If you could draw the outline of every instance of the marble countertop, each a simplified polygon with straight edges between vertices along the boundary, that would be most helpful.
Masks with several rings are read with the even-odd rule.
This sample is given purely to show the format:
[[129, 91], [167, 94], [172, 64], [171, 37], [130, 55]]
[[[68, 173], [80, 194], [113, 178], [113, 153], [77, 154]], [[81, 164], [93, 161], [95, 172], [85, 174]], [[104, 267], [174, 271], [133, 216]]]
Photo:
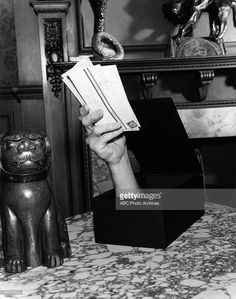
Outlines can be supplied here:
[[67, 220], [73, 256], [65, 260], [62, 266], [51, 269], [42, 266], [34, 268], [29, 268], [26, 272], [18, 274], [6, 274], [1, 268], [0, 275], [0, 298], [55, 298], [59, 299], [64, 298], [70, 299], [87, 298], [93, 299], [98, 298], [144, 298], [173, 299], [177, 298], [184, 299], [188, 298], [201, 299], [231, 299], [236, 298], [236, 210], [231, 208], [211, 203], [206, 203], [206, 211], [204, 216], [194, 224], [165, 250], [161, 249], [142, 248], [99, 244], [94, 242], [93, 226], [91, 213], [78, 215]]

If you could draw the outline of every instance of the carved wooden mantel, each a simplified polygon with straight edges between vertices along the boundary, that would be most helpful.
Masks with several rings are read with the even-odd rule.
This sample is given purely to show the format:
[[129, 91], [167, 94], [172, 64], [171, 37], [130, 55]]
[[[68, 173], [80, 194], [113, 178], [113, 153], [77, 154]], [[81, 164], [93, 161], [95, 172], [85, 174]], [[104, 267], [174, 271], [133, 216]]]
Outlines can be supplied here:
[[[158, 78], [158, 74], [165, 73], [187, 72], [195, 74], [196, 84], [198, 84], [199, 92], [199, 102], [206, 101], [209, 84], [213, 81], [215, 74], [219, 70], [236, 69], [236, 56], [224, 55], [226, 56], [204, 57], [178, 58], [150, 59], [144, 59], [132, 60], [128, 59], [117, 61], [99, 61], [93, 60], [94, 65], [99, 63], [103, 65], [116, 64], [121, 75], [122, 74], [140, 74], [140, 79], [144, 85], [144, 92], [147, 96], [151, 93], [151, 89], [156, 85]], [[57, 71], [58, 72], [64, 72], [74, 66], [75, 62], [57, 62], [52, 64]], [[189, 103], [190, 107], [191, 103]]]

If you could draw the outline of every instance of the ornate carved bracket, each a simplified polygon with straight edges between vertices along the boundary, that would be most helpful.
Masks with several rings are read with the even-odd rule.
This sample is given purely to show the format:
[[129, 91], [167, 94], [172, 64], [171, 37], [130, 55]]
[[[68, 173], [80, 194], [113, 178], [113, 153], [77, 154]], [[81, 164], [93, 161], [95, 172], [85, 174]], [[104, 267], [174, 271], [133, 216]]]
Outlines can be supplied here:
[[58, 97], [62, 89], [61, 70], [53, 64], [57, 62], [62, 62], [66, 59], [67, 55], [63, 41], [65, 41], [65, 36], [63, 39], [63, 33], [65, 30], [65, 14], [67, 14], [70, 6], [70, 1], [45, 1], [31, 1], [30, 4], [34, 9], [35, 13], [38, 15], [40, 27], [40, 34], [42, 38], [43, 42], [42, 41], [43, 48], [42, 52], [44, 51], [45, 55], [42, 59], [42, 61], [47, 60], [45, 61], [46, 67], [46, 74], [47, 78], [52, 86], [52, 91], [56, 97]]
[[38, 1], [30, 1], [30, 6], [32, 6], [33, 7], [36, 14], [45, 13], [63, 13], [67, 14], [71, 3], [70, 1], [49, 1], [42, 0]]
[[45, 45], [45, 53], [47, 61], [46, 69], [47, 73], [47, 77], [49, 80], [52, 86], [52, 91], [56, 97], [58, 97], [62, 89], [61, 70], [57, 68], [52, 64], [55, 62], [62, 62], [63, 60], [63, 52], [62, 31], [62, 27], [61, 20], [62, 19], [59, 18], [55, 19], [44, 19], [44, 23]]
[[157, 78], [157, 73], [142, 73], [141, 78], [141, 80], [144, 86], [144, 98], [146, 99], [150, 99], [152, 96], [152, 88], [156, 85], [158, 77]]
[[212, 81], [213, 81], [214, 77], [214, 71], [212, 70], [201, 70], [203, 71], [199, 71], [200, 82], [199, 91], [200, 100], [202, 101], [206, 100], [208, 92], [208, 88]]

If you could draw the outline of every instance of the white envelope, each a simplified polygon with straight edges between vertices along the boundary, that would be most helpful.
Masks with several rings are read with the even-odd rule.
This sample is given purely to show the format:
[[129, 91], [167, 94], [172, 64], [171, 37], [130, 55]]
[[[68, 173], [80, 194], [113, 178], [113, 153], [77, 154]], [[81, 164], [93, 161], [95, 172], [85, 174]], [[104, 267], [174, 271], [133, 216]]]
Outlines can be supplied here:
[[106, 107], [114, 117], [118, 121], [122, 124], [123, 128], [128, 131], [131, 130], [137, 130], [140, 125], [138, 122], [136, 117], [126, 97], [124, 98], [122, 90], [120, 90], [120, 83], [116, 79], [116, 74], [113, 75], [114, 71], [116, 71], [115, 67], [109, 68], [108, 67], [106, 73], [101, 65], [97, 65], [92, 67], [86, 68], [84, 70], [90, 79], [90, 80], [94, 82], [94, 86], [96, 86], [98, 94], [99, 92], [104, 101]]
[[116, 65], [103, 66], [99, 65], [93, 65], [89, 58], [81, 58], [75, 66], [61, 76], [64, 82], [82, 105], [87, 105], [90, 109], [92, 111], [99, 109], [103, 110], [103, 118], [96, 124], [104, 124], [112, 122], [120, 122], [125, 131], [139, 130], [140, 125], [129, 103], [121, 80]]
[[85, 105], [86, 104], [76, 88], [73, 81], [71, 81], [70, 76], [70, 74], [76, 72], [76, 70], [81, 68], [94, 66], [93, 65], [90, 59], [85, 57], [81, 57], [75, 65], [75, 66], [63, 74], [62, 75], [62, 79], [63, 81], [71, 91], [81, 104], [81, 105]]

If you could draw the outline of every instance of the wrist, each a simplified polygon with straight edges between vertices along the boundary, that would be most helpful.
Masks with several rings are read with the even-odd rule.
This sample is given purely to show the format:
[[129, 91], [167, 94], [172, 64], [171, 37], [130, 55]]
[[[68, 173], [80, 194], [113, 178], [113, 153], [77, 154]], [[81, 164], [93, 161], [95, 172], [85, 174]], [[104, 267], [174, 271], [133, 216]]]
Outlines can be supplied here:
[[112, 173], [114, 172], [115, 173], [121, 169], [129, 164], [130, 164], [127, 148], [125, 146], [124, 153], [120, 159], [118, 161], [114, 162], [107, 162], [107, 164], [109, 168]]
[[113, 182], [115, 186], [116, 190], [121, 189], [137, 189], [138, 187], [130, 162], [127, 150], [127, 148], [125, 148], [125, 150], [124, 154], [119, 161], [120, 162], [114, 163], [109, 163], [108, 165], [111, 175]]

